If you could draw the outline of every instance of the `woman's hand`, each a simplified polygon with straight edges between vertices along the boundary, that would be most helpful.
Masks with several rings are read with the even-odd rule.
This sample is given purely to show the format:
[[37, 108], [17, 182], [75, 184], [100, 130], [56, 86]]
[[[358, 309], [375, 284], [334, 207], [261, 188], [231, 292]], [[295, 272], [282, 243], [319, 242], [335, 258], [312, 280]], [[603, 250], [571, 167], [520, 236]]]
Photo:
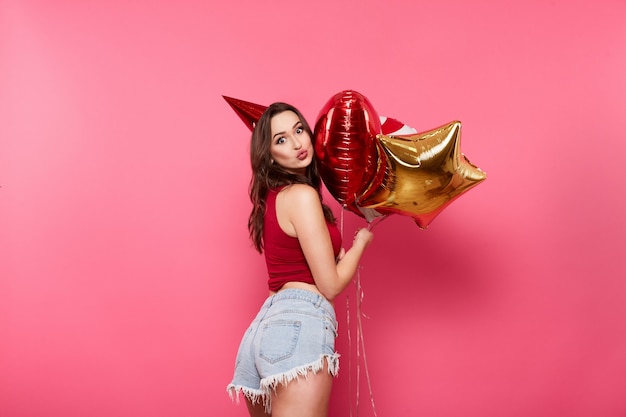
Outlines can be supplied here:
[[365, 248], [372, 242], [373, 238], [373, 234], [369, 229], [365, 228], [359, 228], [355, 233], [354, 239], [353, 241], [353, 245], [359, 245], [357, 244], [363, 245], [363, 248]]

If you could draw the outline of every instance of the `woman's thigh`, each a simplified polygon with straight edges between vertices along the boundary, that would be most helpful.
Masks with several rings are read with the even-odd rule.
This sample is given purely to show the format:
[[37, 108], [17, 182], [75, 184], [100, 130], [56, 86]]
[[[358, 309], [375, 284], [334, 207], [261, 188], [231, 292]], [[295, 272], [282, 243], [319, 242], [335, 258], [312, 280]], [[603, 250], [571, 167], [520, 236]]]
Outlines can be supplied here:
[[306, 376], [300, 376], [286, 384], [278, 385], [272, 395], [271, 401], [272, 407], [272, 417], [286, 417], [290, 416], [309, 417], [327, 417], [329, 401], [332, 387], [333, 377], [329, 372], [326, 359], [323, 368], [317, 372], [309, 371]]

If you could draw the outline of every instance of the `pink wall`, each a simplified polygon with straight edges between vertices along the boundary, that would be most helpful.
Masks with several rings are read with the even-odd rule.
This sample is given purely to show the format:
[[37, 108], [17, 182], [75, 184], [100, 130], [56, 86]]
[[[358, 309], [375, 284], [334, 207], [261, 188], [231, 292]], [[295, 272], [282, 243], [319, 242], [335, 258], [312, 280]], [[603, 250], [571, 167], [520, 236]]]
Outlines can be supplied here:
[[[240, 336], [265, 294], [264, 260], [252, 250], [247, 237], [248, 131], [222, 99], [222, 94], [263, 104], [282, 99], [298, 105], [312, 122], [327, 99], [340, 90], [355, 89], [366, 95], [381, 114], [395, 117], [423, 131], [456, 119], [463, 121], [463, 152], [490, 175], [488, 180], [453, 203], [423, 232], [407, 217], [395, 216], [375, 227], [376, 239], [362, 263], [364, 330], [370, 375], [378, 416], [616, 417], [626, 415], [623, 384], [626, 379], [626, 233], [623, 158], [626, 146], [623, 124], [626, 102], [626, 5], [623, 1], [366, 1], [268, 2], [135, 1], [3, 0], [0, 4], [0, 416], [5, 417], [245, 416], [245, 407], [232, 405], [225, 392]], [[348, 328], [355, 332], [354, 287], [336, 301], [341, 326], [338, 347], [344, 356], [331, 405], [331, 416], [347, 416], [355, 406], [356, 354], [348, 349]], [[362, 364], [359, 416], [373, 415]], [[346, 236], [364, 221], [346, 212]], [[351, 303], [350, 327], [346, 322], [346, 299]]]

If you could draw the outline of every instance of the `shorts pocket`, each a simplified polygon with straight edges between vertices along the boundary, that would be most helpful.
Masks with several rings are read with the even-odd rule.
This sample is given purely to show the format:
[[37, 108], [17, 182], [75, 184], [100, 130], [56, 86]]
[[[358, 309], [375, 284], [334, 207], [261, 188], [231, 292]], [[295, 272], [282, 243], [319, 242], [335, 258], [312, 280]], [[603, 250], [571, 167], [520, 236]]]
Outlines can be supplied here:
[[302, 324], [300, 321], [286, 320], [276, 320], [263, 325], [260, 343], [260, 349], [259, 354], [261, 358], [271, 363], [275, 363], [288, 358], [294, 354], [298, 341]]

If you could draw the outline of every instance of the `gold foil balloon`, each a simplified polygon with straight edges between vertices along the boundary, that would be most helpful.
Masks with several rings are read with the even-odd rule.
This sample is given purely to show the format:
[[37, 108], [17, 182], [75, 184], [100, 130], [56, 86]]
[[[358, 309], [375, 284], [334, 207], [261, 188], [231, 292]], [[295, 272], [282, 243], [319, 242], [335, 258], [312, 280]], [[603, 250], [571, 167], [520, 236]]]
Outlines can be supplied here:
[[389, 136], [381, 134], [376, 136], [387, 157], [388, 165], [385, 180], [372, 196], [358, 201], [360, 206], [373, 209], [383, 214], [394, 213], [406, 215], [412, 217], [420, 228], [424, 228], [456, 198], [486, 179], [486, 174], [467, 159], [460, 151], [461, 122], [456, 121], [432, 130], [410, 135]]

